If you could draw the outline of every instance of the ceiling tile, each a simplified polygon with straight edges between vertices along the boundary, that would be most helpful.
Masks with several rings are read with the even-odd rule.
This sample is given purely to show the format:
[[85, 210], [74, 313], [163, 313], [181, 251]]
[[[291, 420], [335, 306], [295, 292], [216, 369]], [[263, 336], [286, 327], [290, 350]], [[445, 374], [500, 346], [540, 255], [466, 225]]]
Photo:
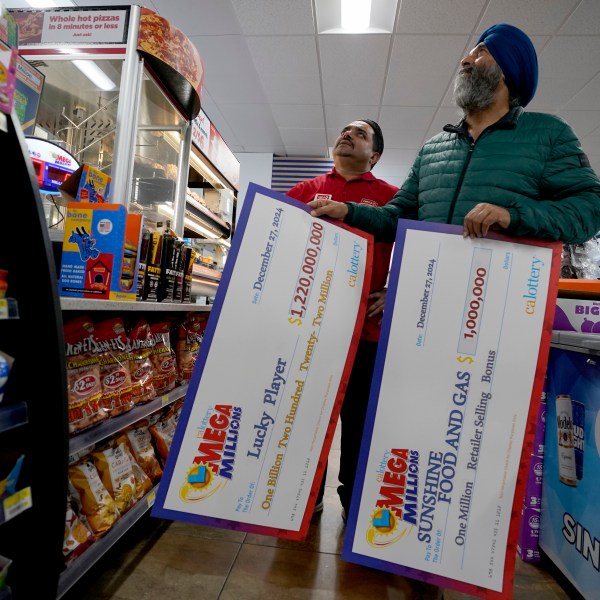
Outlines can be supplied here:
[[[243, 97], [247, 103], [266, 103], [266, 98], [247, 48], [244, 36], [224, 36], [214, 38], [210, 36], [197, 36], [190, 39], [196, 44], [202, 57], [205, 71], [204, 80], [204, 86], [210, 91], [215, 102], [224, 103], [238, 102], [239, 97]], [[232, 60], [232, 56], [236, 56], [236, 60]]]
[[245, 35], [294, 34], [316, 34], [314, 25], [311, 0], [230, 0], [234, 9], [237, 14], [240, 25]]
[[597, 0], [583, 0], [576, 8], [566, 22], [561, 28], [559, 32], [561, 34], [571, 35], [600, 34], [600, 2]]
[[264, 92], [270, 104], [296, 104], [301, 103], [311, 105], [315, 104], [322, 105], [322, 98], [321, 81], [316, 72], [314, 75], [301, 77], [292, 75], [269, 76], [265, 75], [261, 76], [261, 80]]
[[404, 106], [437, 106], [444, 96], [452, 80], [461, 58], [465, 52], [469, 36], [395, 35], [384, 97], [384, 104]]
[[306, 76], [315, 75], [318, 71], [318, 61], [316, 44], [314, 36], [285, 36], [276, 35], [265, 37], [248, 37], [247, 43], [253, 62], [259, 73], [271, 75], [293, 75]]
[[[157, 12], [177, 27], [184, 31], [188, 37], [199, 35], [221, 36], [226, 35], [238, 35], [242, 34], [235, 12], [229, 2], [216, 2], [212, 0], [165, 0], [153, 0]], [[93, 0], [91, 4], [99, 4]], [[144, 7], [149, 5], [144, 1]]]
[[324, 118], [322, 104], [306, 105], [302, 104], [290, 105], [275, 105], [271, 104], [271, 108], [275, 122], [280, 128], [304, 128], [311, 129], [317, 126], [323, 130], [324, 126]]
[[572, 99], [565, 103], [565, 107], [569, 109], [592, 110], [600, 108], [600, 75], [587, 82], [587, 84], [578, 91], [574, 91]]
[[557, 36], [548, 43], [538, 58], [541, 72], [547, 77], [573, 77], [575, 73], [578, 77], [591, 78], [597, 75], [600, 67], [599, 61], [600, 53], [600, 36]]
[[379, 104], [381, 100], [391, 35], [383, 34], [379, 35], [325, 35], [319, 36], [319, 52], [322, 69], [322, 74], [324, 93], [324, 100], [326, 104]]
[[509, 23], [520, 28], [531, 36], [541, 34], [555, 33], [561, 25], [570, 15], [580, 0], [489, 0], [478, 30], [478, 34], [496, 23]]
[[325, 114], [327, 130], [327, 137], [329, 146], [332, 146], [334, 142], [344, 127], [355, 120], [364, 119], [371, 119], [379, 123], [379, 105], [364, 105], [352, 104], [350, 105], [325, 105]]
[[279, 131], [274, 121], [269, 105], [263, 104], [253, 104], [220, 104], [220, 110], [225, 120], [236, 133], [237, 138], [247, 151], [249, 147], [263, 147], [263, 153], [270, 143], [275, 147], [283, 145]]
[[423, 137], [423, 132], [426, 131], [431, 123], [436, 111], [435, 107], [405, 107], [383, 106], [379, 123], [382, 129], [387, 146], [397, 148], [418, 147], [422, 143]]
[[472, 32], [476, 25], [487, 0], [401, 0], [399, 17], [395, 31], [397, 33], [424, 34], [468, 34]]
[[300, 146], [317, 148], [321, 147], [323, 153], [327, 153], [327, 146], [323, 128], [284, 128], [280, 127], [279, 130], [281, 137], [286, 147], [296, 147]]
[[529, 110], [542, 111], [555, 111], [564, 106], [572, 97], [574, 92], [575, 94], [584, 87], [588, 80], [584, 78], [565, 77], [557, 78], [548, 78], [544, 77], [539, 79], [538, 86], [536, 93], [532, 101], [527, 108]]

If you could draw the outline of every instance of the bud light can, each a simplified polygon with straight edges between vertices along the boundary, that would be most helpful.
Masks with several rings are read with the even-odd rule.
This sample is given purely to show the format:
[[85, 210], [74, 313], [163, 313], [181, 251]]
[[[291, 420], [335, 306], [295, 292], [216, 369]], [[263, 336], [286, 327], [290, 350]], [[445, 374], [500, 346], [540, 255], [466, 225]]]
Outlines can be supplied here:
[[556, 418], [558, 441], [558, 457], [559, 477], [560, 481], [567, 485], [575, 486], [577, 481], [576, 476], [575, 452], [573, 442], [573, 428], [572, 401], [570, 395], [558, 395], [556, 398]]
[[576, 472], [576, 476], [577, 480], [582, 480], [583, 476], [583, 466], [585, 439], [585, 406], [581, 401], [572, 400], [573, 432], [573, 442], [575, 458]]

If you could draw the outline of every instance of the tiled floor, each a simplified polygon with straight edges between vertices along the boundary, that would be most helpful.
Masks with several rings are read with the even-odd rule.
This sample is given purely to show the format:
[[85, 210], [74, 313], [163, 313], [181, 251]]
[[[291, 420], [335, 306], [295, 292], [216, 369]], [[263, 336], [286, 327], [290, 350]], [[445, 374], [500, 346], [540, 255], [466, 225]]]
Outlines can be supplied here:
[[[441, 598], [442, 591], [386, 572], [366, 568], [340, 559], [344, 530], [336, 488], [339, 450], [337, 434], [330, 454], [324, 512], [314, 516], [307, 539], [299, 542], [221, 529], [160, 520], [149, 516], [145, 517], [116, 544], [111, 551], [63, 596], [63, 600], [336, 600], [409, 600]], [[579, 597], [553, 568], [551, 564], [531, 565], [517, 559], [514, 600], [570, 600]], [[445, 590], [443, 600], [466, 600], [473, 597]]]

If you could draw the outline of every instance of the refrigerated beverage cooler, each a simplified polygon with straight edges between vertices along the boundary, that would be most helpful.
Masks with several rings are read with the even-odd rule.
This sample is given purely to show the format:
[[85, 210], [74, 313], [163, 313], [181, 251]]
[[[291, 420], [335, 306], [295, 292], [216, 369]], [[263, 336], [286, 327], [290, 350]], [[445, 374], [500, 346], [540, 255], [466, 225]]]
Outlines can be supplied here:
[[546, 417], [544, 471], [542, 494], [541, 523], [539, 544], [542, 549], [586, 600], [600, 599], [600, 469], [600, 334], [572, 331], [553, 331], [546, 381]]

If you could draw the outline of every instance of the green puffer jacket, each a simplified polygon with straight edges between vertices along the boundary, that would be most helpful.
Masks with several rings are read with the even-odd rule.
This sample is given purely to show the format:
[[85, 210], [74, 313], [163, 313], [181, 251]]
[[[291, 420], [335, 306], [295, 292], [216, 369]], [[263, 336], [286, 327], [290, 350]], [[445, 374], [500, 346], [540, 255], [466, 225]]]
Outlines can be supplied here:
[[378, 208], [348, 203], [349, 212], [345, 219], [348, 224], [373, 234], [379, 241], [394, 241], [397, 221], [401, 218], [462, 225], [464, 217], [477, 203], [487, 202], [508, 208], [511, 219], [509, 227], [501, 232], [512, 235], [557, 240], [570, 244], [583, 243], [600, 232], [600, 180], [591, 167], [574, 132], [566, 122], [556, 116], [523, 111], [521, 107], [515, 107], [502, 120], [487, 128], [474, 143], [462, 123], [458, 126], [445, 125], [444, 131], [426, 142], [420, 151], [402, 188], [386, 206]]

